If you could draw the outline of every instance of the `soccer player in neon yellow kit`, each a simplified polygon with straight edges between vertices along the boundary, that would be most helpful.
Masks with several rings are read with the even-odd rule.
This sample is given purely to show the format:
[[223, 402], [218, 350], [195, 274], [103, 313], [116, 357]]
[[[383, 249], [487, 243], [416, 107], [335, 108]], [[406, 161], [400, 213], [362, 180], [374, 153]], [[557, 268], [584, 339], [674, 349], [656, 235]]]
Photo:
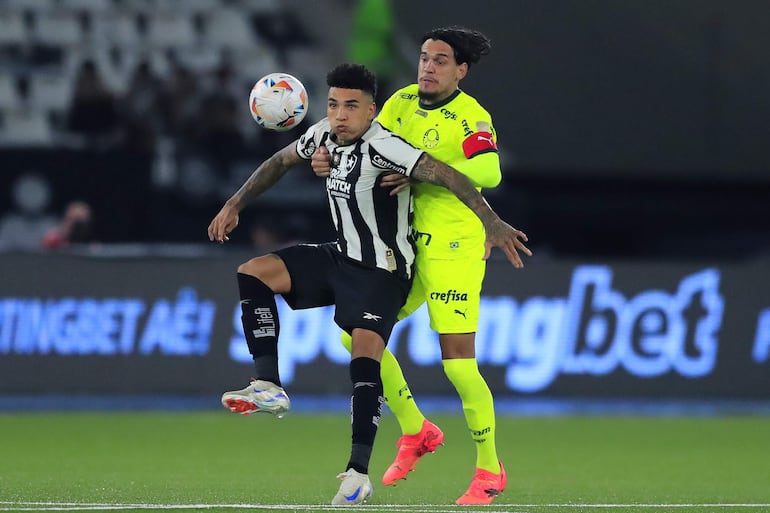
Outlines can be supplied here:
[[[469, 430], [477, 448], [476, 471], [468, 489], [456, 502], [460, 504], [490, 504], [506, 486], [505, 470], [498, 458], [495, 442], [495, 418], [492, 394], [479, 371], [475, 357], [475, 336], [478, 320], [481, 288], [488, 254], [483, 226], [471, 212], [449, 192], [431, 184], [413, 183], [412, 187], [417, 251], [415, 280], [407, 301], [397, 318], [402, 319], [427, 302], [432, 329], [439, 333], [444, 371], [460, 396]], [[495, 132], [490, 115], [474, 98], [459, 89], [459, 82], [468, 72], [469, 67], [490, 51], [490, 41], [480, 32], [460, 27], [434, 29], [423, 36], [418, 69], [418, 82], [395, 92], [384, 105], [376, 119], [386, 128], [466, 175], [480, 189], [499, 185], [501, 174]], [[398, 443], [399, 453], [382, 478], [385, 485], [392, 485], [412, 471], [420, 458], [443, 443], [444, 433], [420, 413], [398, 363], [393, 354], [387, 351], [382, 360], [381, 372], [386, 402], [398, 420], [403, 434]], [[320, 151], [313, 158], [313, 170], [322, 177], [328, 168], [328, 155]], [[382, 185], [394, 187], [394, 194], [407, 185], [392, 175]], [[529, 250], [522, 242], [517, 248], [529, 256]], [[343, 343], [350, 349], [350, 338], [343, 335]], [[514, 266], [524, 266], [517, 253]]]

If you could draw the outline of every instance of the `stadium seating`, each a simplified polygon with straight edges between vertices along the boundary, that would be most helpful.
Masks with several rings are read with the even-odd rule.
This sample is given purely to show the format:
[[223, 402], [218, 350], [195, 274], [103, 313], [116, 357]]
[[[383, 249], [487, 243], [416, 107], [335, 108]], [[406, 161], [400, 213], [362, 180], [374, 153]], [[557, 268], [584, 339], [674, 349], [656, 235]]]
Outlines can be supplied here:
[[[257, 33], [259, 27], [254, 18], [276, 15], [283, 6], [278, 0], [75, 0], [4, 0], [0, 5], [0, 117], [6, 122], [21, 122], [24, 128], [0, 138], [0, 145], [26, 144], [26, 137], [34, 145], [49, 139], [64, 127], [59, 123], [50, 124], [51, 115], [62, 117], [70, 107], [76, 74], [85, 59], [93, 60], [107, 86], [118, 96], [125, 93], [136, 66], [143, 60], [148, 60], [154, 73], [162, 79], [168, 79], [174, 66], [179, 64], [189, 68], [204, 85], [224, 61], [237, 62], [235, 79], [247, 96], [249, 84], [263, 74], [278, 69], [285, 56]], [[247, 116], [242, 117], [245, 132], [255, 130]], [[20, 101], [25, 101], [22, 113]]]

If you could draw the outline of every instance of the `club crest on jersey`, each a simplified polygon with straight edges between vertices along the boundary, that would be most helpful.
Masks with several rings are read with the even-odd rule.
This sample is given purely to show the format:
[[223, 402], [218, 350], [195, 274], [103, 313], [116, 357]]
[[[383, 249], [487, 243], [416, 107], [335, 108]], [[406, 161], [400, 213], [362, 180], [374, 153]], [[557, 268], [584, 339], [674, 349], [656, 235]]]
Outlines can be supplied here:
[[439, 133], [435, 128], [431, 128], [424, 133], [423, 140], [423, 146], [427, 149], [433, 149], [438, 145], [440, 137], [439, 138]]
[[[340, 151], [335, 150], [332, 154], [331, 159], [331, 167], [333, 168], [333, 175], [339, 177], [344, 177], [355, 169], [358, 159], [357, 155], [351, 154], [344, 154]], [[337, 173], [334, 173], [335, 169]]]
[[355, 168], [358, 158], [356, 155], [350, 154], [345, 156], [344, 161], [344, 167], [347, 175]]

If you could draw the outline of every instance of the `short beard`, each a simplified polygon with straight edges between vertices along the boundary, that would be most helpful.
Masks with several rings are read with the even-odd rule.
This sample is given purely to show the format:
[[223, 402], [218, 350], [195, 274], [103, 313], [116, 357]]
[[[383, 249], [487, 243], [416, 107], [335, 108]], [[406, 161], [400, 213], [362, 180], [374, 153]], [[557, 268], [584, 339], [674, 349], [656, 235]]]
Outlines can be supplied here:
[[433, 92], [426, 92], [418, 89], [418, 96], [422, 103], [429, 104], [435, 103], [439, 97], [439, 93]]

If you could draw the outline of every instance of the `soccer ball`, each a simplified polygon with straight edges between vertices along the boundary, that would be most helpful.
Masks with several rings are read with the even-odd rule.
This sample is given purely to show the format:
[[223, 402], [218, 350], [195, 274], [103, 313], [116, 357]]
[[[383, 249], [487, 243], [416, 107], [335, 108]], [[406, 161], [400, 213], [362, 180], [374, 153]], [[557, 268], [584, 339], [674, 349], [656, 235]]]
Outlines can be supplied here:
[[294, 128], [303, 120], [307, 112], [308, 102], [307, 92], [302, 83], [294, 76], [284, 73], [270, 73], [256, 82], [251, 91], [249, 99], [250, 112], [257, 123], [266, 129], [277, 131], [284, 131]]

